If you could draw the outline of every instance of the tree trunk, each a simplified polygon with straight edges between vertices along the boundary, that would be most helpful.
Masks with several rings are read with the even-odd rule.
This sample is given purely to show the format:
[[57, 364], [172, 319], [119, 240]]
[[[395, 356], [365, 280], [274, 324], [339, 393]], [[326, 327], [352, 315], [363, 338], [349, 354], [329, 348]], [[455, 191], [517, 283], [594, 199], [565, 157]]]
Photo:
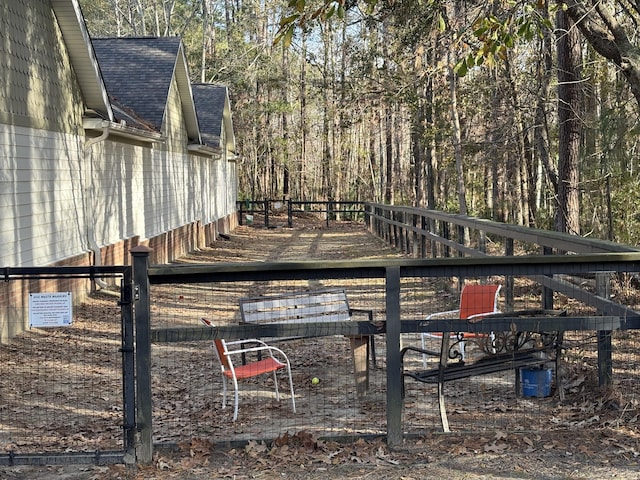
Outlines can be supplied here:
[[385, 203], [390, 205], [394, 202], [393, 193], [393, 150], [392, 125], [393, 121], [392, 116], [392, 109], [388, 102], [385, 102], [384, 111], [384, 131], [385, 153], [384, 157], [386, 162], [385, 167], [385, 193], [384, 195]]
[[426, 186], [427, 177], [425, 173], [426, 148], [425, 141], [425, 132], [424, 125], [426, 121], [425, 116], [427, 100], [423, 99], [425, 96], [426, 87], [423, 85], [417, 88], [417, 104], [412, 119], [411, 136], [413, 168], [414, 194], [414, 205], [417, 207], [425, 207], [427, 184]]
[[580, 234], [579, 217], [579, 179], [578, 170], [582, 129], [580, 114], [582, 110], [580, 96], [580, 71], [581, 57], [579, 35], [571, 19], [563, 10], [559, 9], [556, 15], [556, 19], [559, 37], [557, 42], [558, 58], [558, 82], [559, 156], [558, 208], [556, 214], [556, 227], [558, 231], [574, 234]]
[[[289, 173], [290, 162], [289, 153], [289, 127], [288, 122], [289, 112], [287, 108], [283, 108], [281, 113], [282, 129], [283, 178], [282, 185], [282, 192], [284, 197], [288, 197], [290, 188], [289, 181], [290, 174]], [[288, 79], [289, 77], [289, 62], [288, 49], [282, 47], [282, 70], [283, 78]], [[289, 85], [283, 85], [282, 92], [282, 100], [284, 106], [289, 106], [289, 101], [288, 95], [289, 91]]]
[[323, 117], [322, 122], [322, 157], [321, 161], [322, 181], [322, 186], [321, 197], [326, 200], [333, 201], [333, 181], [331, 169], [332, 155], [330, 133], [330, 123], [332, 116], [331, 101], [330, 97], [332, 93], [330, 89], [331, 79], [331, 74], [330, 69], [332, 54], [331, 31], [329, 25], [323, 25], [323, 78], [322, 99], [323, 103], [322, 112]]
[[[549, 130], [547, 118], [547, 104], [549, 96], [553, 65], [552, 44], [551, 32], [546, 28], [540, 44], [541, 57], [538, 62], [536, 75], [538, 87], [536, 98], [535, 122], [533, 132], [538, 171], [543, 167], [556, 199], [558, 195], [558, 175], [556, 167], [552, 165], [549, 150]], [[543, 184], [542, 175], [538, 174], [535, 181], [535, 208], [536, 216], [541, 205]], [[548, 13], [545, 9], [544, 18], [548, 19]]]
[[[306, 181], [306, 171], [305, 171], [307, 151], [307, 141], [309, 134], [309, 127], [307, 121], [307, 106], [306, 61], [300, 62], [300, 85], [299, 89], [300, 103], [300, 132], [301, 136], [300, 143], [300, 154], [297, 164], [297, 181], [299, 182], [297, 191], [299, 198], [306, 199], [308, 196]], [[306, 34], [302, 31], [302, 48], [301, 55], [303, 59], [306, 59], [307, 53]]]
[[426, 148], [426, 181], [427, 209], [436, 209], [436, 196], [435, 187], [436, 183], [435, 176], [435, 172], [437, 168], [436, 144], [434, 118], [434, 107], [433, 78], [430, 77], [427, 84], [425, 107], [425, 125], [431, 132], [427, 135]]
[[449, 77], [450, 95], [450, 110], [452, 126], [452, 131], [454, 147], [454, 152], [456, 163], [457, 187], [457, 191], [459, 207], [459, 213], [463, 215], [467, 215], [466, 195], [464, 177], [464, 162], [462, 147], [462, 138], [460, 122], [457, 101], [457, 76], [451, 68], [448, 73]]

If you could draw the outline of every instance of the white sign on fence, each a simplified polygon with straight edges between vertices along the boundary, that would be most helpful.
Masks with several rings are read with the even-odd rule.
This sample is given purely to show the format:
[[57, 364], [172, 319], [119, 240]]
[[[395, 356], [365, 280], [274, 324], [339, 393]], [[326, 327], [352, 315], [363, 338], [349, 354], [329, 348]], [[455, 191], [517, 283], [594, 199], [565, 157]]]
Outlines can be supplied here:
[[72, 323], [72, 296], [71, 292], [58, 292], [54, 293], [31, 293], [29, 296], [29, 322], [31, 327], [41, 328], [44, 327], [55, 327], [70, 326]]

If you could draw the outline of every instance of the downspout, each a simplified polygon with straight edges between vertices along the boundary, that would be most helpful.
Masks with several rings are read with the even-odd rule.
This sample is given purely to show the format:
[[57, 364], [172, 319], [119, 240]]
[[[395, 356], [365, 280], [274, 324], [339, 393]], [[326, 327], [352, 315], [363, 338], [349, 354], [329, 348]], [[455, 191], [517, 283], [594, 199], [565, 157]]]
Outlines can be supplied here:
[[[101, 250], [95, 238], [95, 233], [94, 228], [95, 222], [88, 222], [86, 218], [87, 210], [85, 206], [85, 221], [87, 224], [87, 239], [89, 246], [93, 253], [93, 266], [102, 266], [101, 257]], [[97, 137], [87, 140], [84, 147], [85, 159], [89, 159], [90, 155], [91, 155], [90, 163], [91, 167], [90, 171], [91, 175], [90, 183], [91, 187], [91, 191], [93, 191], [93, 162], [91, 152], [92, 146], [105, 140], [109, 135], [109, 124], [105, 122], [106, 124], [103, 123], [103, 129], [101, 134]], [[107, 289], [108, 285], [100, 278], [95, 277], [94, 280], [97, 286], [101, 289]], [[87, 201], [87, 196], [86, 194], [82, 197]]]

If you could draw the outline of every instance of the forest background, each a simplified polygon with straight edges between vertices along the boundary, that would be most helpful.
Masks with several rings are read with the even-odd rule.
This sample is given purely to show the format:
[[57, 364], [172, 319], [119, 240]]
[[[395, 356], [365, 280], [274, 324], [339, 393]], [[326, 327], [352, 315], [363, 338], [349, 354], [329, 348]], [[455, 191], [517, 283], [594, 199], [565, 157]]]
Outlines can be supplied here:
[[632, 0], [551, 1], [541, 0], [383, 0], [129, 0], [79, 0], [91, 36], [182, 36], [193, 81], [221, 83], [229, 86], [237, 144], [241, 199], [351, 200], [406, 204], [633, 244], [640, 244], [640, 216], [633, 205], [640, 199], [638, 171], [640, 75], [640, 4]]

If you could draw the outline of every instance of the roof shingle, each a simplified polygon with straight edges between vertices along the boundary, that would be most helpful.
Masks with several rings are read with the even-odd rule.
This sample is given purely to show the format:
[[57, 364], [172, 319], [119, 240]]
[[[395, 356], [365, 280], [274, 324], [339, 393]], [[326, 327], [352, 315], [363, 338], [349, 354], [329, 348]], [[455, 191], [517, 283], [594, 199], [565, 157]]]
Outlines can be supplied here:
[[111, 101], [122, 106], [124, 110], [130, 110], [160, 131], [163, 120], [181, 41], [179, 37], [141, 37], [137, 38], [95, 38], [92, 42], [108, 94]]
[[214, 148], [222, 148], [220, 143], [223, 125], [223, 116], [227, 94], [227, 87], [222, 85], [198, 83], [200, 84], [192, 84], [192, 88], [201, 135], [203, 143]]

